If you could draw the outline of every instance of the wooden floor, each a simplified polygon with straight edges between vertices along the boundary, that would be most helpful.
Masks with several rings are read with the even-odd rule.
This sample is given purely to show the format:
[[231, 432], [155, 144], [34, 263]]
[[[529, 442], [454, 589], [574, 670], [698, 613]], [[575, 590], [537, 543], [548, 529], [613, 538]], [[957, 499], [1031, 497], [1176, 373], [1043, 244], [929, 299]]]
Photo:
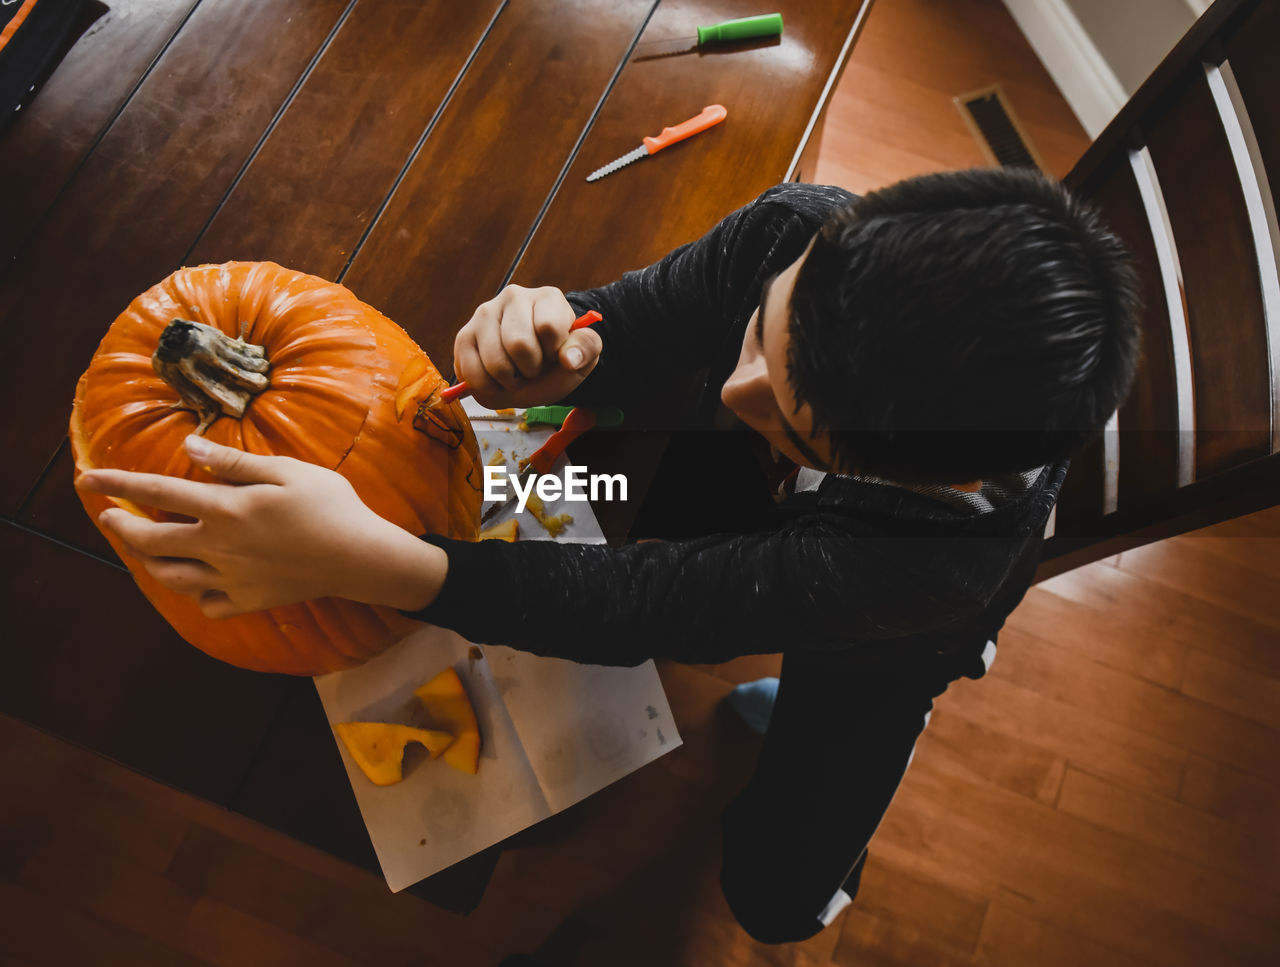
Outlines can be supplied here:
[[[719, 667], [664, 666], [661, 671], [686, 743], [680, 750], [533, 830], [526, 846], [505, 853], [480, 909], [465, 919], [410, 896], [390, 896], [381, 879], [0, 716], [0, 965], [377, 965], [491, 965], [512, 951], [537, 951], [565, 967], [716, 965], [1105, 967], [1275, 964], [1280, 958], [1280, 508], [1070, 572], [1032, 590], [1006, 627], [991, 675], [979, 682], [960, 682], [942, 697], [903, 788], [874, 841], [858, 902], [809, 943], [776, 949], [754, 944], [734, 925], [717, 886], [717, 813], [749, 774], [759, 744], [719, 703], [732, 682], [777, 670], [776, 658], [744, 659]], [[1000, 81], [1049, 169], [1063, 175], [1087, 141], [997, 0], [880, 0], [832, 105], [818, 176], [860, 191], [917, 172], [982, 163], [950, 97]]]

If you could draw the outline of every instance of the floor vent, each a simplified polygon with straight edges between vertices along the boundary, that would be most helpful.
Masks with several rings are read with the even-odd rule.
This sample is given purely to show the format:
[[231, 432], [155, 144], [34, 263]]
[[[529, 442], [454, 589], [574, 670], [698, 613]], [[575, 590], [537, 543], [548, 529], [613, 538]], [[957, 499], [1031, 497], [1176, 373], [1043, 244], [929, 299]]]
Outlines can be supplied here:
[[953, 99], [987, 159], [990, 163], [1008, 167], [1033, 167], [1043, 169], [1043, 165], [1016, 117], [1002, 89], [997, 85]]

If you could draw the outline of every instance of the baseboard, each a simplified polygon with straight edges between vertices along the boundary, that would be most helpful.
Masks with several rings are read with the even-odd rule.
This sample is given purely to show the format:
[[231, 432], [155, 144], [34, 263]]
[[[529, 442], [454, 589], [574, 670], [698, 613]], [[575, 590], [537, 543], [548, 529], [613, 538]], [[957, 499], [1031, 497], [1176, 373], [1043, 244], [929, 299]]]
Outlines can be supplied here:
[[1091, 138], [1096, 138], [1127, 100], [1127, 95], [1119, 81], [1071, 10], [1063, 0], [1004, 0], [1005, 5]]

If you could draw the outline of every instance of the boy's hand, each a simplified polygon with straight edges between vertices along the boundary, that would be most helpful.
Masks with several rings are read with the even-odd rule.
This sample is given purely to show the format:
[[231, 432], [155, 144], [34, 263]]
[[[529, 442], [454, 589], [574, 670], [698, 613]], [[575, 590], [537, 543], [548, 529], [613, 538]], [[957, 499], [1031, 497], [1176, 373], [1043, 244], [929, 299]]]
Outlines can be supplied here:
[[116, 507], [102, 513], [98, 521], [120, 538], [153, 577], [169, 589], [197, 597], [206, 616], [221, 618], [330, 595], [415, 611], [433, 601], [443, 581], [448, 559], [444, 552], [373, 513], [340, 474], [293, 458], [259, 456], [190, 436], [185, 443], [193, 460], [228, 483], [200, 483], [170, 476], [101, 469], [81, 474], [78, 487], [193, 518], [189, 523], [151, 521]]
[[589, 327], [569, 333], [576, 314], [560, 290], [552, 287], [529, 289], [514, 285], [506, 287], [496, 298], [481, 305], [455, 338], [454, 363], [456, 377], [470, 383], [475, 400], [491, 408], [524, 407], [558, 401], [580, 384], [598, 363], [602, 347], [601, 337]]

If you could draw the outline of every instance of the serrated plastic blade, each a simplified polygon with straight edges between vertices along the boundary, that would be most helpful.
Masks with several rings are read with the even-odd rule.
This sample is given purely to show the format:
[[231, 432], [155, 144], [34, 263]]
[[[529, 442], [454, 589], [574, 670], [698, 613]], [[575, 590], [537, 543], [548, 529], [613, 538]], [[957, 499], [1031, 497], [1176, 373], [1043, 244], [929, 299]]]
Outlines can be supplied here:
[[691, 36], [674, 39], [642, 42], [637, 45], [633, 53], [633, 60], [642, 61], [696, 53], [700, 50], [696, 36]]
[[586, 181], [591, 182], [608, 175], [629, 164], [647, 156], [649, 152], [644, 144], [606, 165], [594, 171], [586, 177]]

